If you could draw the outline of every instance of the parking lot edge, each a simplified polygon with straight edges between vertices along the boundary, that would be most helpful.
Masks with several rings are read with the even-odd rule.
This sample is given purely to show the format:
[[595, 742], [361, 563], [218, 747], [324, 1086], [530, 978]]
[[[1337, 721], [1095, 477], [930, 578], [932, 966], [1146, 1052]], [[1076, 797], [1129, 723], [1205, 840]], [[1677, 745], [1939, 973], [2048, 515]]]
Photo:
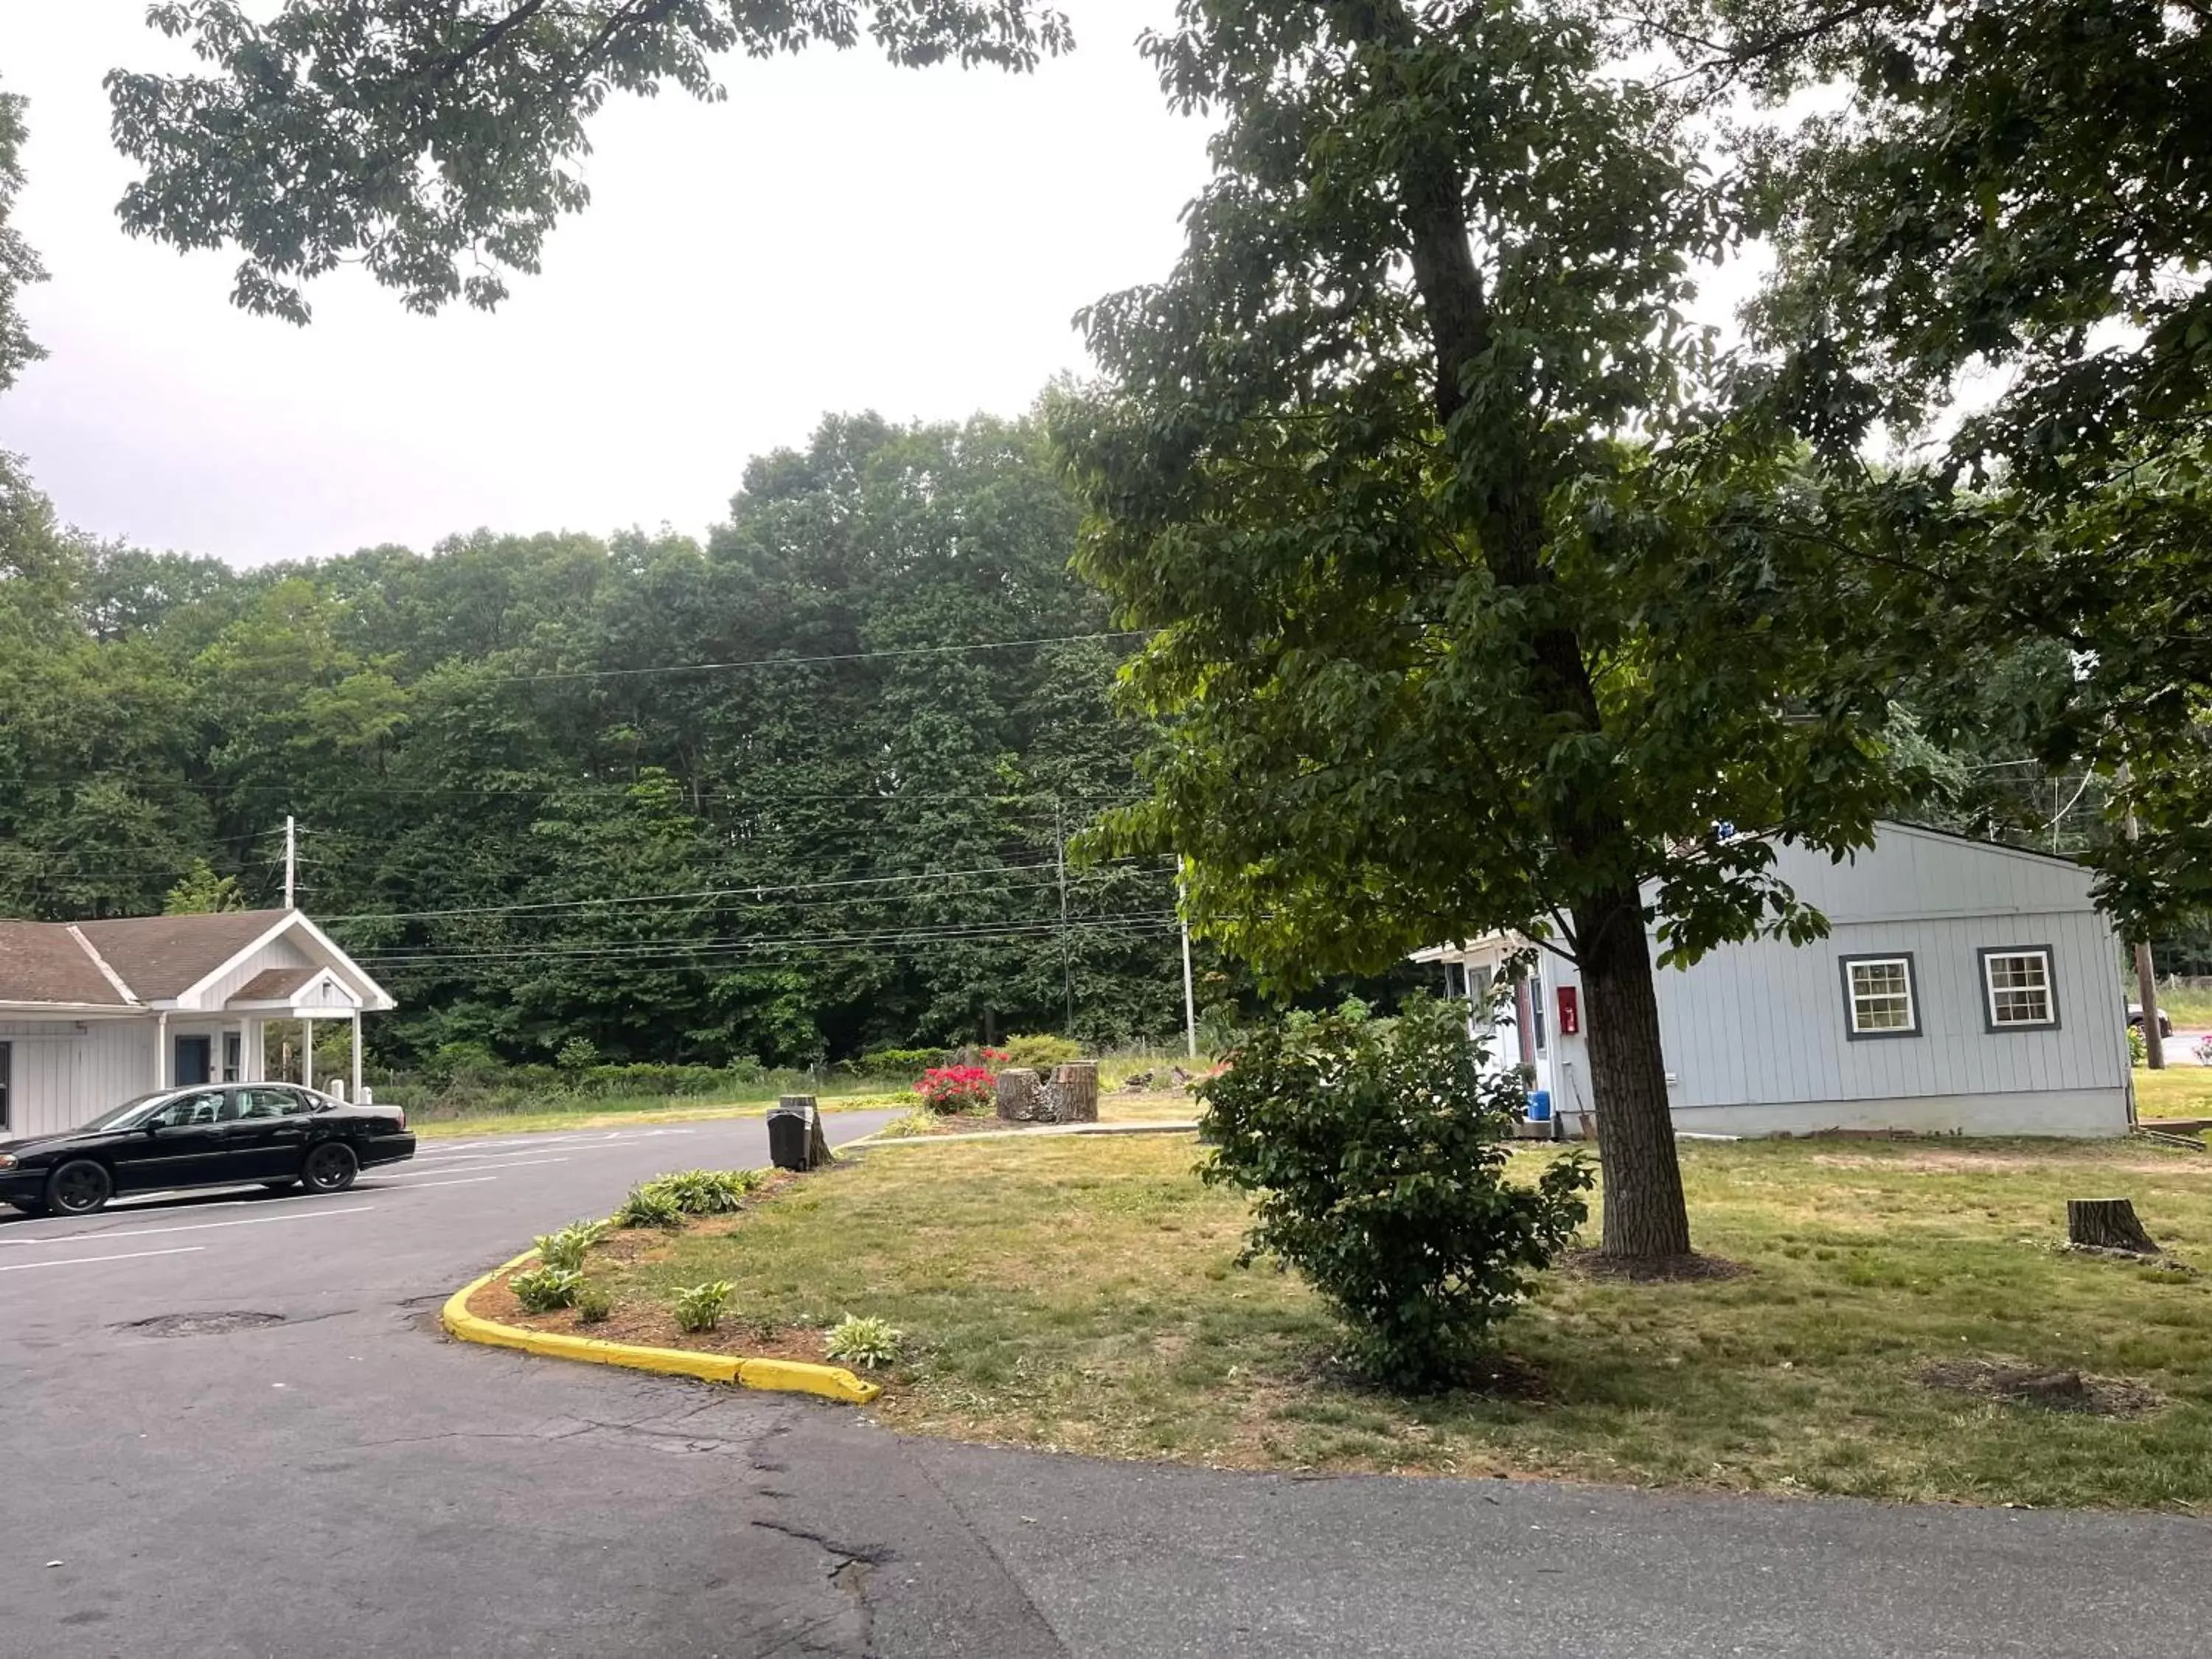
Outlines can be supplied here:
[[777, 1358], [751, 1358], [636, 1346], [508, 1326], [475, 1315], [467, 1305], [476, 1293], [534, 1257], [535, 1250], [523, 1253], [463, 1286], [446, 1300], [441, 1318], [444, 1328], [455, 1340], [518, 1350], [543, 1356], [733, 1384], [756, 1389], [805, 1393], [846, 1403], [866, 1404], [882, 1394], [881, 1385], [865, 1381], [843, 1368]]

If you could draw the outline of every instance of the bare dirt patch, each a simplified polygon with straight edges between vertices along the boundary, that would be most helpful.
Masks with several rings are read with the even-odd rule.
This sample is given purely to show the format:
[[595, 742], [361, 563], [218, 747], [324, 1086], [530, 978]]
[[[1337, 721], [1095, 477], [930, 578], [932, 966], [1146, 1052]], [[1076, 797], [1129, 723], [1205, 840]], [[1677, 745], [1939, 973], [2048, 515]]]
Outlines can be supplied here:
[[1741, 1264], [1713, 1255], [1695, 1253], [1656, 1259], [1623, 1259], [1608, 1256], [1594, 1249], [1567, 1252], [1561, 1259], [1562, 1267], [1591, 1279], [1645, 1282], [1717, 1280], [1737, 1278], [1749, 1270]]
[[2165, 1403], [2155, 1391], [2127, 1379], [2090, 1376], [2071, 1369], [2057, 1369], [1972, 1358], [1935, 1361], [1922, 1368], [1918, 1378], [1925, 1386], [2045, 1410], [2119, 1418], [2142, 1416]]

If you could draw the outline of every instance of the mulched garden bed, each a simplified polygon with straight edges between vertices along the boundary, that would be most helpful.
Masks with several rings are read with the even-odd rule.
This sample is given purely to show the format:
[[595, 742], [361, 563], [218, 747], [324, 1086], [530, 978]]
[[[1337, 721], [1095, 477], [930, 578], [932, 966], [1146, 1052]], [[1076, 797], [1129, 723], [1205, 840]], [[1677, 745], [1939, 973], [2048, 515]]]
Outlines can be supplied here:
[[[607, 1318], [587, 1324], [573, 1308], [538, 1314], [524, 1310], [502, 1274], [473, 1295], [468, 1307], [478, 1316], [519, 1328], [619, 1343], [707, 1352], [825, 1363], [823, 1332], [809, 1328], [780, 1328], [728, 1316], [717, 1330], [695, 1333], [679, 1329], [667, 1304], [648, 1301], [617, 1302]], [[778, 1171], [735, 1212], [688, 1219], [680, 1231], [651, 1227], [612, 1229], [591, 1252], [592, 1264], [629, 1267], [665, 1259], [677, 1238], [724, 1236], [744, 1224], [748, 1212], [793, 1186], [802, 1177], [790, 1171]], [[534, 1258], [516, 1270], [524, 1271], [534, 1264]]]

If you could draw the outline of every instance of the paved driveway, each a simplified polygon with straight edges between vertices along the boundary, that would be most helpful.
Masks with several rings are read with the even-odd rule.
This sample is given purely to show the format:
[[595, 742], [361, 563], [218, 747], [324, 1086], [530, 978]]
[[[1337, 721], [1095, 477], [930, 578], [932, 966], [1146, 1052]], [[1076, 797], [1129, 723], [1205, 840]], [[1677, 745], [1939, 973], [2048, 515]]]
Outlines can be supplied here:
[[[671, 1167], [762, 1162], [763, 1131], [756, 1121], [431, 1145], [420, 1160], [335, 1199], [236, 1197], [123, 1205], [97, 1218], [0, 1223], [0, 1369], [9, 1441], [0, 1468], [0, 1656], [210, 1658], [230, 1656], [1421, 1656], [1666, 1659], [1674, 1655], [2197, 1656], [2212, 1650], [2207, 1528], [2191, 1520], [1714, 1500], [1529, 1483], [1286, 1479], [1118, 1465], [903, 1440], [839, 1407], [507, 1355], [442, 1341], [433, 1322], [445, 1292], [553, 1224], [607, 1209], [629, 1182]], [[836, 1115], [833, 1136], [862, 1133], [877, 1119]]]

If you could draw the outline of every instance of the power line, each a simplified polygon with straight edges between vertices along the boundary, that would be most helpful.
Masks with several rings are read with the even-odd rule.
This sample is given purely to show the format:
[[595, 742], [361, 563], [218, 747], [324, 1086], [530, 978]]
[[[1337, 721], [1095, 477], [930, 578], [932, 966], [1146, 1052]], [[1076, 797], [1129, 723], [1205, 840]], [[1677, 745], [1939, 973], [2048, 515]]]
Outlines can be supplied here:
[[669, 665], [624, 669], [592, 669], [483, 677], [485, 683], [520, 684], [645, 677], [653, 675], [732, 671], [768, 667], [805, 666], [1091, 642], [1146, 637], [1150, 630], [1111, 630], [1079, 635], [994, 641], [986, 641], [684, 665]]
[[1009, 922], [944, 925], [878, 932], [773, 936], [699, 940], [663, 939], [579, 946], [529, 945], [459, 951], [399, 950], [362, 952], [358, 958], [366, 966], [400, 969], [482, 961], [603, 961], [637, 964], [637, 958], [687, 962], [704, 954], [744, 953], [766, 948], [817, 947], [871, 947], [878, 944], [957, 941], [1049, 934], [1065, 927], [1076, 930], [1127, 930], [1133, 927], [1168, 928], [1180, 924], [1173, 914], [1133, 913], [1121, 915], [1085, 919], [1065, 924], [1054, 919]]
[[766, 895], [991, 876], [1053, 869], [1054, 862], [1032, 865], [1006, 865], [957, 870], [850, 878], [804, 883], [750, 884], [694, 890], [510, 903], [416, 911], [350, 913], [319, 918], [325, 924], [374, 920], [401, 921], [434, 919], [446, 916], [495, 915], [567, 910], [600, 905], [693, 901], [750, 896], [763, 902]]

